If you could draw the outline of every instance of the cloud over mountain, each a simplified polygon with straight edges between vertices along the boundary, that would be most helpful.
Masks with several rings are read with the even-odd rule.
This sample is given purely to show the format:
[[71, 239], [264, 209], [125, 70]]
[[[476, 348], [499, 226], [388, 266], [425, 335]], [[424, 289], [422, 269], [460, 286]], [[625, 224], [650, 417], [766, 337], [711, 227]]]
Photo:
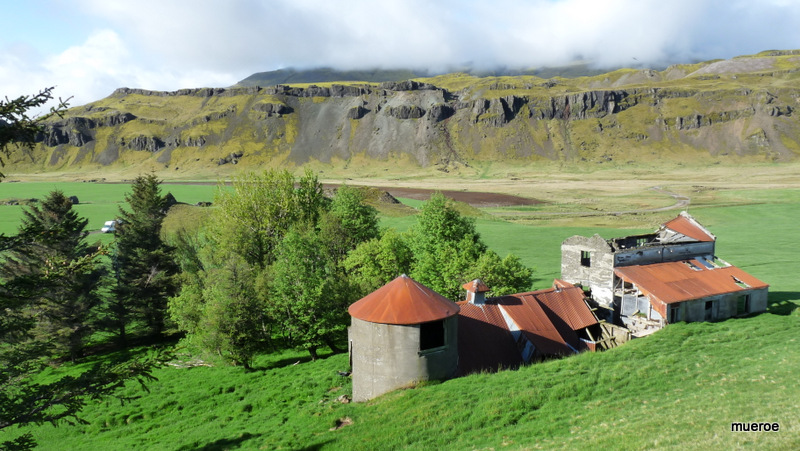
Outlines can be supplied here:
[[[75, 102], [84, 103], [106, 95], [119, 86], [169, 90], [187, 87], [230, 85], [252, 73], [287, 67], [307, 68], [325, 66], [339, 69], [382, 68], [445, 69], [470, 63], [475, 68], [506, 67], [535, 67], [563, 64], [580, 58], [604, 67], [624, 65], [655, 65], [729, 57], [771, 49], [800, 48], [800, 3], [788, 0], [675, 0], [668, 2], [661, 0], [453, 0], [346, 0], [141, 0], [137, 2], [110, 2], [103, 0], [75, 0], [70, 10], [71, 29], [85, 29], [87, 34], [56, 54], [41, 54], [34, 49], [6, 48], [0, 58], [0, 81], [11, 90], [57, 84], [61, 95], [75, 95]], [[66, 8], [58, 2], [53, 2], [53, 8]]]

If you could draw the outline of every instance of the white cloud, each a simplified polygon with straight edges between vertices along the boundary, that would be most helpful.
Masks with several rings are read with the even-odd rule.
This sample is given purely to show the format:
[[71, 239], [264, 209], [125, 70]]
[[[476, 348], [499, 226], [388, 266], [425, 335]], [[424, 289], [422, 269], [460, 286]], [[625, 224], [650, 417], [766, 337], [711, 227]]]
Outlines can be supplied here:
[[[30, 49], [21, 49], [16, 52], [0, 52], [0, 83], [3, 87], [3, 95], [13, 98], [22, 95], [31, 95], [46, 87], [55, 86], [54, 95], [64, 99], [71, 98], [69, 102], [72, 106], [82, 105], [106, 97], [119, 87], [133, 87], [158, 90], [173, 90], [183, 87], [228, 86], [237, 80], [230, 74], [200, 69], [180, 70], [176, 67], [162, 67], [144, 68], [133, 57], [127, 46], [116, 32], [106, 29], [93, 32], [83, 44], [70, 47], [58, 54], [45, 57], [40, 64]], [[54, 100], [47, 107], [56, 105]], [[48, 110], [44, 107], [38, 113]]]
[[136, 3], [82, 0], [85, 10], [112, 24], [131, 43], [147, 53], [147, 62], [159, 66], [169, 62], [185, 70], [201, 69], [246, 75], [283, 66], [315, 67], [324, 65], [343, 68], [385, 66], [441, 66], [464, 63], [532, 66], [565, 62], [579, 55], [607, 64], [622, 64], [633, 60], [658, 63], [668, 59], [729, 57], [770, 47], [800, 47], [796, 24], [800, 19], [800, 4], [783, 0], [756, 2], [737, 0], [518, 0], [468, 1], [446, 0], [435, 2], [420, 0], [234, 0], [225, 2], [210, 0], [141, 0]]
[[579, 57], [604, 65], [661, 64], [700, 59], [726, 58], [768, 49], [800, 48], [800, 2], [785, 0], [670, 0], [439, 0], [149, 0], [111, 2], [104, 0], [75, 0], [69, 4], [71, 30], [93, 30], [89, 36], [58, 54], [42, 56], [20, 45], [0, 51], [0, 83], [6, 95], [30, 94], [46, 86], [57, 85], [56, 95], [74, 96], [73, 105], [94, 101], [122, 86], [161, 90], [206, 86], [227, 86], [256, 72], [291, 66], [300, 68], [328, 66], [344, 69], [383, 67], [404, 67], [442, 69], [455, 65], [531, 67], [562, 64]]

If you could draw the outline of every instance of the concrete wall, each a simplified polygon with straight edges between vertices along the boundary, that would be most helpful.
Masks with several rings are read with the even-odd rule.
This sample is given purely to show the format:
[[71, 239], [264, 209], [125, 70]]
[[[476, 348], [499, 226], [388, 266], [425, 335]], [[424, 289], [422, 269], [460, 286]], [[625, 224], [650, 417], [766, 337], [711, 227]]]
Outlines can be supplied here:
[[694, 243], [687, 243], [656, 246], [650, 246], [621, 250], [616, 252], [614, 263], [616, 267], [639, 265], [686, 260], [699, 256], [706, 256], [710, 258], [714, 256], [715, 242], [696, 242]]
[[[711, 320], [722, 320], [734, 317], [738, 315], [738, 302], [740, 297], [744, 295], [750, 295], [749, 308], [744, 314], [754, 313], [766, 311], [768, 295], [768, 289], [764, 289], [744, 291], [683, 302], [677, 305], [680, 310], [679, 320], [689, 322], [706, 321], [706, 302], [712, 302], [711, 315]], [[666, 305], [667, 320], [670, 320], [669, 311], [670, 305]]]
[[[593, 299], [600, 305], [610, 308], [619, 307], [614, 305], [614, 297], [613, 293], [615, 277], [613, 268], [618, 267], [687, 260], [697, 256], [714, 257], [715, 242], [699, 242], [664, 245], [650, 245], [614, 251], [607, 241], [598, 235], [586, 237], [576, 235], [562, 242], [561, 278], [567, 282], [580, 284], [591, 289]], [[582, 254], [586, 250], [591, 256], [589, 267], [582, 264]]]
[[[601, 305], [608, 307], [613, 306], [614, 255], [610, 246], [603, 238], [598, 235], [586, 237], [576, 235], [567, 239], [562, 243], [561, 274], [561, 279], [571, 283], [579, 283], [583, 286], [591, 289], [593, 299]], [[581, 264], [582, 251], [588, 251], [591, 257], [590, 266], [585, 266]]]
[[445, 336], [445, 346], [420, 352], [420, 325], [393, 325], [373, 323], [353, 318], [349, 329], [350, 351], [352, 370], [353, 400], [357, 402], [368, 400], [390, 391], [415, 384], [420, 381], [435, 379], [446, 379], [456, 375], [458, 359], [457, 335], [457, 314], [444, 320]]

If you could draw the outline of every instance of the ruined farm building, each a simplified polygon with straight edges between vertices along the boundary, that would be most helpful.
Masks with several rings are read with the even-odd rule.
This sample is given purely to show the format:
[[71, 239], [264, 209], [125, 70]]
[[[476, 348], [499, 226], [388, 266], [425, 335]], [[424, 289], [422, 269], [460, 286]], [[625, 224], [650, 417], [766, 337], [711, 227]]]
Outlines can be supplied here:
[[459, 307], [451, 301], [403, 274], [350, 306], [351, 324], [349, 331], [349, 341], [354, 401], [366, 401], [387, 392], [426, 380], [446, 379], [456, 375], [458, 362], [457, 333]]
[[515, 368], [525, 363], [616, 345], [615, 339], [598, 321], [585, 300], [583, 289], [556, 279], [552, 288], [497, 297], [486, 298], [487, 286], [479, 279], [463, 285], [467, 292], [467, 300], [458, 303], [461, 310], [458, 315], [459, 374], [466, 374], [483, 371], [492, 371], [502, 368]]
[[597, 235], [591, 237], [573, 236], [562, 242], [562, 279], [590, 290], [593, 300], [609, 314], [608, 320], [619, 320], [633, 329], [657, 329], [666, 324], [681, 321], [718, 320], [766, 310], [768, 285], [717, 257], [715, 253], [716, 237], [686, 212], [682, 212], [679, 216], [664, 224], [653, 233], [606, 240]]

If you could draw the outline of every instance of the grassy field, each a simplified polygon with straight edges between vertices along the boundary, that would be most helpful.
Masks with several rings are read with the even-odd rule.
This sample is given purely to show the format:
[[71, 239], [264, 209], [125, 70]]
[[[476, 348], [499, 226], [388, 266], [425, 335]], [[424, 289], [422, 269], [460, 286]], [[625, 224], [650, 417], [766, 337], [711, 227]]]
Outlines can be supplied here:
[[[0, 182], [0, 202], [15, 199], [42, 199], [50, 192], [56, 189], [61, 190], [67, 196], [77, 196], [80, 202], [74, 208], [82, 216], [89, 219], [88, 227], [89, 231], [96, 231], [100, 229], [105, 221], [113, 219], [117, 217], [120, 206], [127, 206], [124, 201], [125, 194], [130, 192], [130, 183], [89, 183], [56, 181], [50, 182], [36, 181], [21, 183]], [[212, 201], [216, 190], [216, 185], [190, 185], [171, 184], [162, 186], [162, 193], [171, 192], [179, 202], [191, 204], [203, 201]], [[23, 206], [0, 205], [0, 233], [10, 234], [16, 232], [22, 214]]]
[[[770, 284], [770, 305], [768, 313], [714, 323], [678, 324], [605, 353], [580, 355], [495, 374], [481, 374], [390, 393], [365, 404], [339, 403], [339, 397], [350, 393], [350, 381], [337, 373], [348, 368], [347, 355], [327, 355], [311, 363], [303, 352], [287, 352], [260, 356], [253, 371], [204, 363], [187, 348], [179, 348], [177, 361], [155, 373], [159, 380], [148, 385], [151, 393], [140, 393], [137, 386], [127, 387], [124, 394], [142, 396], [123, 405], [113, 400], [90, 405], [83, 413], [88, 425], [30, 428], [43, 449], [347, 449], [486, 449], [603, 449], [728, 449], [733, 448], [800, 449], [800, 386], [795, 379], [800, 363], [800, 280], [797, 276], [799, 248], [797, 225], [800, 221], [800, 186], [785, 168], [768, 177], [765, 168], [750, 168], [750, 178], [725, 178], [744, 169], [728, 168], [654, 174], [622, 183], [610, 172], [591, 175], [602, 182], [595, 207], [614, 209], [617, 197], [634, 196], [640, 187], [661, 185], [692, 198], [691, 213], [718, 237], [718, 255]], [[506, 220], [484, 215], [475, 222], [485, 242], [502, 255], [512, 251], [536, 269], [536, 288], [548, 287], [560, 271], [560, 244], [567, 236], [599, 233], [606, 238], [648, 231], [677, 214], [677, 210], [629, 215], [585, 216], [577, 203], [572, 215]], [[554, 199], [563, 196], [562, 208], [567, 209], [571, 195], [587, 191], [587, 182], [554, 175], [547, 188], [527, 186]], [[61, 190], [96, 203], [108, 202], [114, 210], [127, 186], [105, 185], [119, 193], [69, 190], [59, 183]], [[730, 432], [730, 422], [779, 422], [780, 432]], [[214, 187], [181, 187], [185, 194], [165, 185], [180, 201], [211, 200]], [[0, 184], [0, 198], [43, 196], [24, 189], [16, 193], [3, 190], [28, 184]], [[414, 217], [382, 217], [382, 225], [404, 229], [414, 223]], [[519, 187], [498, 179], [495, 192], [512, 192]], [[489, 184], [466, 185], [488, 190]]]

